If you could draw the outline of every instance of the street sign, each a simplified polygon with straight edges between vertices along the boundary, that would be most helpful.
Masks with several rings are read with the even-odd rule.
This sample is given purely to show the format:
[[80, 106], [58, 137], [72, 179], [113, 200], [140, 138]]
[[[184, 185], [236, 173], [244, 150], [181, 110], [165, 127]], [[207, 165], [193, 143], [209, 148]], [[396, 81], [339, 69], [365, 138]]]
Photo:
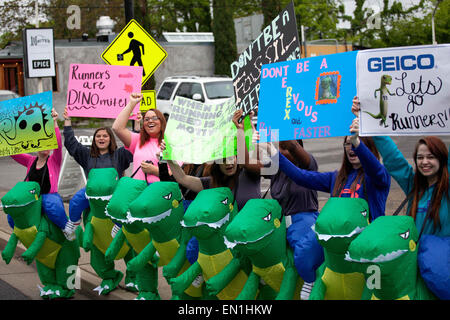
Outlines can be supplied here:
[[145, 112], [149, 110], [150, 109], [155, 109], [156, 107], [156, 91], [154, 90], [143, 90], [142, 93], [143, 97], [140, 103], [140, 112]]
[[163, 49], [149, 33], [133, 19], [122, 29], [122, 30], [119, 34], [110, 44], [101, 55], [102, 59], [108, 64], [113, 65], [134, 66], [136, 65], [144, 67], [143, 68], [142, 86], [146, 82], [161, 64], [167, 56], [167, 52]]

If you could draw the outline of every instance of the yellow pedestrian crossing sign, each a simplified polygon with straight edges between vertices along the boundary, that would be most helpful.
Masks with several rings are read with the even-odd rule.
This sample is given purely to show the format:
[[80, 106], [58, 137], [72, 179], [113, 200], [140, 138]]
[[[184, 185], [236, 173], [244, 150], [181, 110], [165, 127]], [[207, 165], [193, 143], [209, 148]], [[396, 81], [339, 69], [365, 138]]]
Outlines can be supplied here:
[[135, 66], [143, 66], [142, 86], [146, 82], [161, 64], [167, 56], [167, 53], [146, 30], [133, 19], [122, 29], [122, 30], [119, 34], [110, 44], [101, 55], [102, 59], [108, 64], [112, 65]]

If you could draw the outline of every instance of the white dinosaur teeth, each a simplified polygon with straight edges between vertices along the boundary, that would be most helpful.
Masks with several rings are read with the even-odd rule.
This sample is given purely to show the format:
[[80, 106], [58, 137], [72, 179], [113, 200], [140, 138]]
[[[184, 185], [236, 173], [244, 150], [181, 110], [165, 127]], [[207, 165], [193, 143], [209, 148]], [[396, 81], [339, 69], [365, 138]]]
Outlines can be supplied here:
[[[229, 212], [225, 217], [218, 221], [209, 223], [205, 222], [198, 221], [194, 227], [200, 226], [202, 225], [206, 225], [211, 228], [215, 229], [219, 228], [228, 221], [230, 217]], [[181, 222], [180, 222], [183, 227], [193, 227], [191, 226], [187, 226], [184, 221], [183, 219]]]
[[86, 194], [85, 194], [87, 199], [90, 200], [90, 199], [95, 200], [109, 201], [112, 197], [112, 195], [100, 196], [90, 196]]
[[352, 237], [353, 235], [361, 233], [364, 229], [364, 227], [356, 227], [353, 231], [348, 234], [342, 235], [337, 235], [319, 234], [315, 229], [315, 225], [312, 225], [311, 228], [316, 234], [319, 239], [320, 240], [327, 241], [331, 239], [332, 238], [343, 238]]
[[166, 218], [167, 217], [171, 215], [172, 209], [170, 209], [156, 216], [150, 217], [140, 218], [134, 217], [132, 216], [130, 211], [127, 212], [127, 220], [131, 223], [135, 221], [140, 221], [147, 224], [155, 223]]
[[352, 262], [365, 263], [378, 263], [391, 261], [397, 258], [407, 252], [409, 251], [407, 250], [398, 250], [385, 254], [387, 255], [380, 254], [380, 255], [373, 259], [359, 258], [361, 259], [354, 259], [350, 257], [350, 253], [348, 251], [345, 255], [345, 260]]

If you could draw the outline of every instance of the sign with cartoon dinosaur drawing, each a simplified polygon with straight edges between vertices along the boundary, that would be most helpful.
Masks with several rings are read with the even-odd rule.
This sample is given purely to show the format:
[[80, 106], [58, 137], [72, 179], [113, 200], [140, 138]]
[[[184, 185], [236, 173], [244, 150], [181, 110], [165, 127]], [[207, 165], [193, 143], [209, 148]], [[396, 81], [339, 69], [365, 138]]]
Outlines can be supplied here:
[[56, 149], [58, 146], [55, 133], [54, 122], [51, 115], [52, 105], [52, 91], [42, 93], [4, 101], [0, 102], [0, 156], [6, 156], [39, 151]]
[[446, 135], [450, 134], [450, 64], [448, 58], [450, 54], [450, 44], [436, 45], [378, 49], [359, 51], [357, 59], [357, 94], [361, 102], [360, 125], [360, 135], [375, 135]]
[[[356, 58], [357, 52], [347, 52], [321, 56], [263, 65], [261, 71], [259, 106], [258, 115], [258, 127], [261, 134], [266, 134], [268, 141], [283, 141], [297, 139], [303, 139], [333, 137], [349, 135], [349, 127], [354, 117], [351, 111], [352, 100], [356, 93]], [[278, 129], [278, 135], [274, 131]]]
[[264, 28], [262, 33], [251, 43], [249, 47], [242, 52], [237, 60], [230, 65], [232, 78], [235, 91], [236, 103], [237, 108], [243, 110], [243, 117], [251, 111], [258, 108], [258, 104], [260, 88], [261, 66], [267, 64], [283, 61], [298, 59], [300, 58], [300, 45], [293, 1], [277, 16], [273, 19], [271, 23]]
[[104, 51], [101, 56], [106, 63], [112, 65], [133, 66], [137, 65], [143, 67], [141, 77], [142, 75], [142, 84], [143, 86], [146, 82], [167, 57], [167, 52], [156, 41], [136, 20], [132, 19], [122, 30], [119, 34]]
[[[82, 117], [109, 118], [114, 119], [127, 104], [129, 97], [132, 92], [141, 93], [141, 83], [142, 67], [119, 66], [115, 66], [91, 64], [71, 64], [69, 74], [67, 98], [67, 104], [69, 116]], [[132, 111], [135, 115], [139, 110], [139, 105]]]

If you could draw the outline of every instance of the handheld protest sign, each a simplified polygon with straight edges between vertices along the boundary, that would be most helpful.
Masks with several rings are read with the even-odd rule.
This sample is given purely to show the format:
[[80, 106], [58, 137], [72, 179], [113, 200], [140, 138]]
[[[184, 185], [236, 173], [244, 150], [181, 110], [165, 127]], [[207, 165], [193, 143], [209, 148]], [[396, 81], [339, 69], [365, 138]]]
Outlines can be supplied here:
[[52, 92], [48, 91], [39, 94], [17, 98], [0, 102], [0, 156], [5, 156], [46, 150], [57, 149], [58, 145], [55, 133], [54, 122], [51, 115], [52, 105]]
[[237, 109], [242, 109], [244, 117], [251, 111], [258, 107], [260, 87], [261, 65], [282, 61], [292, 60], [300, 58], [300, 47], [293, 1], [268, 25], [264, 28], [262, 33], [251, 43], [249, 47], [242, 52], [237, 60], [230, 65], [232, 78], [235, 91]]
[[[349, 127], [354, 117], [351, 111], [352, 100], [356, 93], [356, 71], [355, 67], [357, 51], [335, 54], [264, 65], [261, 70], [260, 103], [258, 114], [258, 126], [261, 135], [265, 134], [268, 141], [279, 141], [344, 136], [350, 134]], [[277, 129], [279, 134], [274, 134]]]
[[450, 110], [448, 103], [450, 96], [450, 85], [449, 81], [450, 67], [448, 60], [450, 53], [450, 44], [434, 45], [379, 49], [359, 51], [357, 61], [357, 92], [361, 104], [360, 123], [360, 132], [361, 136], [382, 135], [450, 135]]
[[[67, 104], [69, 116], [84, 117], [107, 118], [114, 119], [127, 104], [130, 94], [134, 92], [141, 93], [141, 85], [142, 67], [116, 66], [90, 64], [70, 64], [67, 99]], [[135, 114], [139, 110], [139, 106], [136, 106], [132, 113]]]
[[173, 104], [172, 111], [165, 132], [166, 149], [164, 153], [164, 159], [183, 161], [188, 163], [199, 164], [213, 160], [225, 158], [236, 155], [236, 134], [237, 130], [232, 120], [233, 115], [236, 109], [233, 98], [216, 105], [204, 104], [197, 101], [177, 96]]
[[112, 65], [131, 66], [135, 66], [135, 65], [143, 67], [142, 80], [142, 84], [143, 86], [146, 82], [166, 58], [167, 57], [167, 53], [146, 30], [133, 19], [122, 29], [122, 30], [119, 34], [104, 51], [101, 56], [106, 63]]

